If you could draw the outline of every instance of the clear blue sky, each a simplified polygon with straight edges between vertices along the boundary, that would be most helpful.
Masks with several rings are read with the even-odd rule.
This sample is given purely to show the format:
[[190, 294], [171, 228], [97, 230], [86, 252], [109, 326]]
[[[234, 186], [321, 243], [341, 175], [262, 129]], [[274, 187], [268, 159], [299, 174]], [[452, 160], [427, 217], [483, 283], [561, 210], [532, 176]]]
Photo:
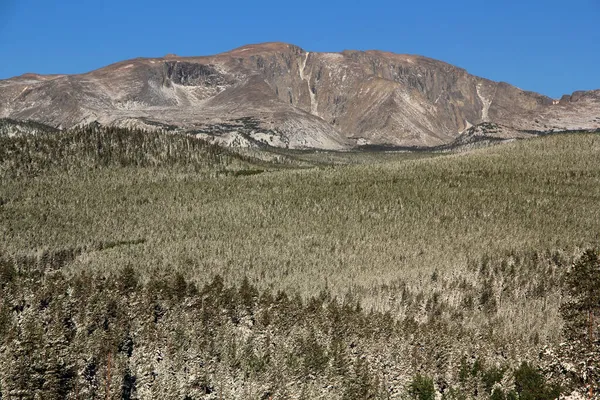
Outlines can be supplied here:
[[88, 0], [0, 0], [0, 80], [27, 72], [48, 73], [81, 73], [127, 58], [161, 56], [171, 52], [181, 55], [202, 55], [218, 53], [250, 43], [277, 41], [293, 43], [311, 51], [329, 51], [378, 49], [402, 53], [419, 54], [438, 59], [463, 67], [471, 73], [556, 97], [575, 90], [600, 88], [600, 0], [501, 0], [448, 0], [412, 1], [386, 0], [362, 2], [358, 5], [338, 0], [263, 1], [119, 0], [92, 1]]

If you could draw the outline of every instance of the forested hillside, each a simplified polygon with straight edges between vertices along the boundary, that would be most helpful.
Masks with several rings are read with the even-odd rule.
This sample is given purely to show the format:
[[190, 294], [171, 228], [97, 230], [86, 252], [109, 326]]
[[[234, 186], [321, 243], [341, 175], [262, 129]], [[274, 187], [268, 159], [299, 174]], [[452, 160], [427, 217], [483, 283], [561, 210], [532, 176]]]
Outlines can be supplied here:
[[[259, 290], [244, 278], [238, 286], [227, 286], [219, 275], [201, 286], [179, 274], [160, 269], [143, 278], [129, 264], [107, 276], [88, 271], [68, 275], [60, 270], [80, 254], [81, 250], [41, 254], [37, 257], [3, 258], [0, 262], [1, 292], [0, 315], [0, 390], [5, 398], [168, 398], [304, 398], [377, 399], [400, 398], [432, 399], [437, 390], [448, 399], [486, 398], [497, 399], [550, 399], [599, 377], [595, 368], [600, 362], [600, 347], [597, 341], [589, 347], [585, 314], [579, 315], [577, 307], [566, 307], [567, 342], [555, 349], [544, 345], [539, 354], [524, 358], [492, 331], [481, 330], [475, 337], [467, 328], [437, 318], [448, 306], [435, 297], [427, 299], [426, 320], [396, 319], [393, 314], [364, 310], [358, 301], [335, 299], [327, 290], [306, 299], [280, 291]], [[538, 285], [556, 286], [560, 271], [569, 269], [563, 262], [529, 259], [512, 266], [514, 279], [522, 282], [533, 276], [540, 277]], [[475, 306], [491, 316], [497, 313], [494, 297], [484, 287], [479, 297], [452, 313], [461, 321]], [[595, 284], [600, 284], [600, 262], [598, 253], [589, 252], [575, 264], [595, 270]], [[498, 274], [490, 272], [499, 266], [480, 264], [476, 273], [483, 280], [494, 282]], [[409, 291], [402, 294], [408, 306], [418, 305]], [[545, 296], [537, 287], [528, 287], [529, 296]], [[509, 287], [509, 297], [519, 291], [516, 287]]]
[[[90, 127], [47, 135], [28, 134], [1, 138], [0, 155], [0, 397], [9, 398], [315, 399], [415, 398], [420, 399], [546, 399], [575, 391], [598, 397], [600, 265], [597, 246], [600, 233], [600, 136], [591, 134], [551, 136], [434, 158], [386, 155], [386, 162], [339, 165], [339, 160], [372, 158], [361, 154], [322, 155], [337, 161], [299, 170], [240, 156], [188, 136]], [[292, 157], [317, 159], [319, 152]]]
[[29, 177], [49, 172], [61, 172], [113, 167], [159, 168], [192, 172], [200, 172], [210, 170], [244, 169], [254, 161], [228, 151], [224, 148], [190, 136], [159, 131], [144, 131], [100, 126], [96, 124], [60, 132], [40, 124], [30, 123], [15, 123], [9, 120], [1, 120], [0, 131], [12, 132], [12, 134], [0, 135], [0, 177]]

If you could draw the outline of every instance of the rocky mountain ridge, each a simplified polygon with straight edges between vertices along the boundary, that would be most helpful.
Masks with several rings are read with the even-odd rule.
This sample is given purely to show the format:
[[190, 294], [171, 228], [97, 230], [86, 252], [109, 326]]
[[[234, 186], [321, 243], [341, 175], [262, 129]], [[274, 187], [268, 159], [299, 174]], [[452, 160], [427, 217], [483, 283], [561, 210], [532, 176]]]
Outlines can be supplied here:
[[162, 58], [141, 58], [120, 62], [85, 74], [47, 76], [28, 74], [0, 81], [0, 117], [35, 121], [61, 128], [97, 122], [104, 125], [185, 131], [226, 145], [245, 146], [261, 143], [279, 147], [302, 148], [344, 149], [364, 145], [413, 146], [425, 147], [449, 144], [471, 127], [484, 123], [492, 123], [506, 127], [506, 131], [546, 132], [572, 130], [594, 130], [600, 128], [600, 90], [574, 93], [557, 100], [535, 93], [468, 74], [466, 70], [425, 57], [376, 51], [344, 51], [340, 53], [314, 53], [285, 43], [266, 43], [246, 46], [213, 56], [193, 57], [166, 56]]

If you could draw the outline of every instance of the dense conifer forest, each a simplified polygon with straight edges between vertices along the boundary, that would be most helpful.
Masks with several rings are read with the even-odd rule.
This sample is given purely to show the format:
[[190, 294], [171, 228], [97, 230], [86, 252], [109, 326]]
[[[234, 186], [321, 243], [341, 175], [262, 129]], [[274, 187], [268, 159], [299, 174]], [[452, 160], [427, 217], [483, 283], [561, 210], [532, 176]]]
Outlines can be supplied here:
[[600, 162], [600, 135], [589, 134], [555, 135], [455, 154], [433, 155], [293, 152], [278, 151], [271, 156], [244, 155], [189, 136], [91, 126], [60, 132], [29, 124], [3, 120], [0, 129], [0, 253], [0, 399], [318, 399], [552, 399], [567, 395], [598, 398], [600, 391]]

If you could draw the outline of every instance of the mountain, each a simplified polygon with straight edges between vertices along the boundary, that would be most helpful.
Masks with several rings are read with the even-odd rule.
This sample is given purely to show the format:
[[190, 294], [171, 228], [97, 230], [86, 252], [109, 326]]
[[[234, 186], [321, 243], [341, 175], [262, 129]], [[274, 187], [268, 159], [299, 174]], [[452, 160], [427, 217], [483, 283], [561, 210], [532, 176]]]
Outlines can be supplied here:
[[294, 148], [347, 149], [358, 145], [437, 146], [451, 143], [470, 128], [483, 123], [493, 123], [504, 127], [507, 132], [545, 132], [571, 130], [591, 130], [600, 128], [600, 90], [574, 93], [557, 100], [535, 93], [521, 90], [504, 82], [496, 82], [468, 74], [466, 70], [426, 57], [377, 51], [344, 51], [340, 53], [314, 53], [285, 43], [267, 43], [246, 46], [213, 56], [195, 57], [166, 56], [162, 58], [140, 58], [121, 62], [81, 75], [46, 75], [28, 74], [0, 81], [0, 117], [41, 122], [61, 129], [96, 122], [105, 125], [180, 130], [230, 145], [249, 146], [259, 143]]

